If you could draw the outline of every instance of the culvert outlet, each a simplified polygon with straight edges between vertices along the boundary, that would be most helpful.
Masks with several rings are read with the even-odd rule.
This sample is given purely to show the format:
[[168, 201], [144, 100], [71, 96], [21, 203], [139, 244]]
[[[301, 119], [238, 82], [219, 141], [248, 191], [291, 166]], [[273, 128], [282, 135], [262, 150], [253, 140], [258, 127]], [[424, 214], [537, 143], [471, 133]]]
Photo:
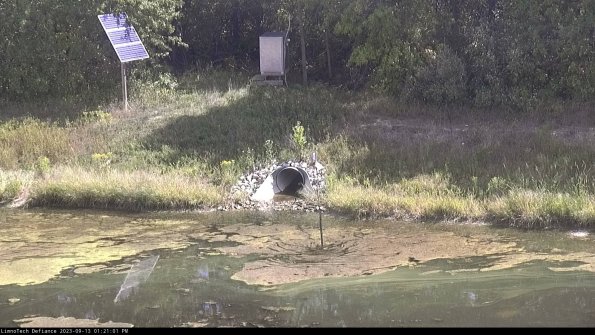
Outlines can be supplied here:
[[272, 173], [274, 190], [274, 194], [281, 194], [293, 196], [297, 196], [304, 191], [308, 191], [311, 190], [311, 186], [309, 177], [306, 171], [301, 168], [289, 166], [279, 168]]

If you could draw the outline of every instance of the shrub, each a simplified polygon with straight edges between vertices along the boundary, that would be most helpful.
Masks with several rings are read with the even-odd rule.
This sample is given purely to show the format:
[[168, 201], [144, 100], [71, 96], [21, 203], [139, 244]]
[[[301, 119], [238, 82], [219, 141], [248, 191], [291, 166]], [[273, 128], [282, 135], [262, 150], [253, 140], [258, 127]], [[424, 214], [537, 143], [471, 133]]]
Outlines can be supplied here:
[[417, 69], [415, 75], [414, 84], [411, 90], [412, 96], [426, 102], [437, 104], [449, 104], [459, 102], [465, 97], [465, 87], [466, 75], [464, 65], [462, 61], [448, 46], [440, 45], [435, 53], [432, 51], [428, 51], [430, 54], [429, 61], [425, 64]]

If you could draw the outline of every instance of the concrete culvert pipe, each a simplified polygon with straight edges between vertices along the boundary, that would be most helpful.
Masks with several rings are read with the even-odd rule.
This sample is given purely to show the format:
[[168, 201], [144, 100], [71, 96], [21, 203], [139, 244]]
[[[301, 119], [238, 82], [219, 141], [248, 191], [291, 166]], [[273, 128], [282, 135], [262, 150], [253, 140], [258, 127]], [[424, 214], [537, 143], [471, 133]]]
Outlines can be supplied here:
[[294, 196], [299, 195], [296, 193], [304, 189], [309, 190], [311, 187], [309, 178], [307, 172], [301, 168], [295, 167], [284, 167], [280, 168], [273, 172], [274, 184], [274, 194], [282, 194]]

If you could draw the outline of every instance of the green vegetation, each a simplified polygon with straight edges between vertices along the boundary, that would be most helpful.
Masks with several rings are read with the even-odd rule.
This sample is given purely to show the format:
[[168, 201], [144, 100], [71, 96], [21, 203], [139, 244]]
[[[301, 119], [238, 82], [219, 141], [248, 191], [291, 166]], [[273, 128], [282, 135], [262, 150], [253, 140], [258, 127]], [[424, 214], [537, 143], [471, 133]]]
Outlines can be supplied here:
[[322, 81], [351, 88], [373, 88], [404, 101], [481, 107], [496, 107], [517, 110], [539, 110], [541, 105], [559, 100], [590, 101], [595, 93], [595, 54], [592, 41], [595, 4], [592, 0], [561, 1], [541, 0], [461, 0], [457, 1], [427, 0], [410, 1], [270, 0], [251, 1], [245, 0], [95, 0], [68, 2], [57, 0], [0, 1], [0, 48], [5, 56], [0, 64], [0, 97], [12, 101], [26, 101], [42, 99], [64, 100], [90, 107], [95, 104], [113, 100], [120, 93], [112, 84], [119, 76], [119, 63], [97, 19], [97, 14], [123, 11], [138, 31], [152, 58], [132, 66], [130, 77], [149, 83], [170, 84], [168, 70], [178, 74], [205, 68], [248, 69], [255, 73], [259, 63], [259, 34], [269, 31], [287, 31], [291, 17], [287, 58], [290, 80], [294, 82]]
[[111, 89], [120, 64], [99, 23], [96, 15], [110, 12], [127, 12], [131, 21], [143, 36], [143, 41], [153, 58], [159, 59], [180, 42], [179, 37], [173, 36], [173, 20], [179, 16], [179, 0], [140, 1], [134, 0], [90, 0], [82, 2], [65, 2], [58, 0], [35, 0], [26, 2], [16, 1], [0, 1], [0, 45], [4, 55], [0, 67], [0, 96], [21, 101], [44, 99], [67, 100], [71, 103], [81, 103], [86, 104], [113, 98], [119, 93]]
[[386, 216], [411, 219], [488, 221], [525, 227], [565, 226], [593, 226], [595, 221], [595, 136], [592, 129], [581, 124], [592, 121], [592, 115], [580, 114], [591, 106], [578, 105], [563, 114], [556, 113], [499, 116], [492, 112], [479, 113], [453, 108], [440, 110], [412, 105], [407, 106], [375, 94], [349, 92], [323, 86], [278, 88], [248, 87], [246, 75], [217, 71], [183, 76], [177, 80], [169, 78], [175, 85], [136, 85], [128, 113], [116, 108], [95, 109], [67, 122], [43, 122], [33, 118], [7, 121], [0, 128], [0, 156], [4, 157], [0, 181], [1, 200], [6, 203], [28, 190], [31, 206], [136, 209], [195, 209], [216, 207], [235, 201], [229, 194], [230, 187], [242, 173], [275, 160], [294, 159], [315, 150], [328, 169], [328, 188], [323, 199], [331, 210], [359, 217]]
[[[18, 204], [29, 197], [31, 205], [136, 209], [201, 208], [237, 201], [227, 192], [241, 173], [273, 161], [307, 157], [314, 149], [328, 166], [329, 182], [326, 198], [329, 208], [359, 216], [388, 216], [433, 219], [486, 220], [524, 226], [594, 225], [595, 153], [593, 99], [595, 95], [594, 2], [590, 0], [565, 1], [439, 0], [402, 1], [222, 0], [95, 0], [72, 2], [38, 1], [0, 1], [0, 48], [5, 56], [0, 63], [0, 202]], [[152, 57], [129, 67], [130, 111], [111, 105], [119, 96], [119, 63], [97, 19], [97, 13], [127, 12]], [[289, 87], [248, 87], [249, 77], [259, 72], [258, 36], [265, 31], [286, 31], [291, 17], [287, 55]]]
[[192, 209], [216, 206], [222, 202], [221, 192], [217, 188], [190, 177], [175, 173], [158, 174], [144, 171], [124, 171], [112, 170], [96, 171], [74, 167], [57, 167], [50, 176], [38, 181], [33, 191], [31, 205], [79, 208], [83, 207], [134, 210], [161, 209]]
[[0, 169], [0, 204], [5, 204], [20, 196], [22, 191], [29, 188], [32, 182], [33, 178], [32, 173], [24, 171], [15, 172], [11, 171], [4, 171]]
[[300, 160], [304, 160], [306, 152], [307, 141], [304, 128], [298, 120], [296, 125], [292, 127], [292, 136], [293, 144], [296, 148]]
[[0, 124], [0, 167], [4, 169], [12, 169], [23, 166], [35, 165], [42, 156], [53, 162], [64, 160], [72, 156], [69, 140], [69, 129], [64, 127], [30, 118], [19, 121], [13, 120]]

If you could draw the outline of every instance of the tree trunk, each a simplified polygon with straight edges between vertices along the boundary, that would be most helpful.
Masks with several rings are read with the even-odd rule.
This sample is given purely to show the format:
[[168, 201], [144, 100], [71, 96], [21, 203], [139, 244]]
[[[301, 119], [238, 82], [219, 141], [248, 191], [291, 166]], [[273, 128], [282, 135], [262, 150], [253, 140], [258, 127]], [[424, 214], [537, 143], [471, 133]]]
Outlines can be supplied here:
[[232, 48], [231, 54], [236, 58], [240, 53], [239, 47], [240, 43], [240, 32], [241, 28], [240, 15], [240, 6], [239, 1], [236, 0], [233, 4], [232, 14], [231, 18], [232, 22], [231, 26]]
[[305, 86], [308, 84], [307, 73], [306, 47], [305, 38], [305, 32], [304, 25], [305, 15], [303, 15], [300, 19], [300, 35], [301, 57], [302, 77], [303, 85]]
[[331, 60], [330, 47], [329, 42], [328, 29], [325, 29], [324, 33], [325, 41], [326, 53], [327, 59], [328, 79], [330, 82], [332, 79], [332, 71]]

